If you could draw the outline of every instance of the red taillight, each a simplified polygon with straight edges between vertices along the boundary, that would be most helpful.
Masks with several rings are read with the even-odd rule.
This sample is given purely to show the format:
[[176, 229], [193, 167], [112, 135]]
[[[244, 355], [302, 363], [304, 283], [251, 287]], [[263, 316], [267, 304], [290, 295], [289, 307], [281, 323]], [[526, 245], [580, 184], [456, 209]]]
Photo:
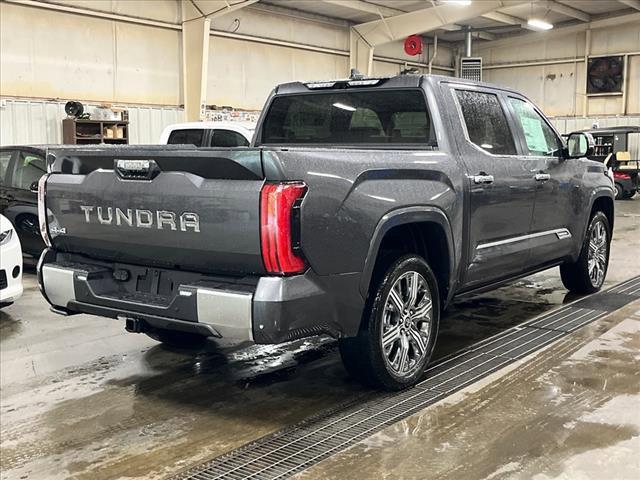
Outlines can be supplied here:
[[290, 183], [264, 184], [261, 193], [261, 239], [262, 255], [266, 270], [270, 273], [285, 274], [301, 273], [305, 268], [305, 261], [299, 254], [299, 209], [300, 203], [307, 189], [303, 182]]
[[615, 171], [613, 173], [613, 177], [619, 179], [629, 180], [631, 177], [629, 174], [621, 172]]

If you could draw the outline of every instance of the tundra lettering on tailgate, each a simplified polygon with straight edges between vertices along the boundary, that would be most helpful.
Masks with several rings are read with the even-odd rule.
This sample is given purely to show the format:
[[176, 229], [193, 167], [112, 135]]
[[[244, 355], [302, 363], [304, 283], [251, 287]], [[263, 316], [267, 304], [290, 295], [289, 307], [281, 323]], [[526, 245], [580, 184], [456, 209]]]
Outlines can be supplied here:
[[166, 210], [159, 210], [155, 211], [144, 209], [123, 209], [111, 207], [93, 206], [81, 205], [80, 208], [84, 214], [86, 223], [97, 223], [105, 225], [137, 227], [138, 228], [156, 228], [160, 230], [167, 228], [174, 231], [179, 230], [186, 233], [190, 228], [193, 232], [200, 233], [199, 219], [199, 215], [191, 212], [184, 212], [179, 215], [175, 212]]

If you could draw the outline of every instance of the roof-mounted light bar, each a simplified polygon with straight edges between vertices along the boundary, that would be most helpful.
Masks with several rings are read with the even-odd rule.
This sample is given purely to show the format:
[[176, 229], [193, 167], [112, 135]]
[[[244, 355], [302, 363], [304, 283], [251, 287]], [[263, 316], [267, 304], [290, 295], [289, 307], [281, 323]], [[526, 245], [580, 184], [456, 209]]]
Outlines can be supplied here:
[[361, 86], [376, 85], [380, 83], [381, 79], [365, 79], [361, 80], [352, 80], [346, 83], [350, 86]]
[[332, 81], [330, 82], [323, 82], [305, 83], [305, 86], [310, 89], [314, 89], [331, 88], [338, 82], [336, 81]]
[[308, 82], [303, 84], [310, 89], [324, 89], [333, 88], [337, 86], [344, 87], [344, 86], [353, 87], [357, 87], [377, 85], [385, 79], [379, 78], [365, 78], [367, 79], [349, 80], [350, 79], [328, 81], [324, 82]]

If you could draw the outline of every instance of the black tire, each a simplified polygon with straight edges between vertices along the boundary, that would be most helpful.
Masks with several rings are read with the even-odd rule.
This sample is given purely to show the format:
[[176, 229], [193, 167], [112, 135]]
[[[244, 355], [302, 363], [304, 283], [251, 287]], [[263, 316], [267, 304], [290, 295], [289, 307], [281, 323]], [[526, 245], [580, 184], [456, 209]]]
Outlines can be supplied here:
[[207, 337], [201, 335], [179, 331], [160, 329], [155, 329], [144, 333], [151, 338], [168, 346], [186, 349], [190, 348], [194, 349], [203, 347], [207, 341]]
[[625, 199], [630, 199], [634, 197], [636, 193], [636, 191], [629, 191], [624, 193], [622, 198]]
[[[561, 279], [565, 287], [571, 292], [581, 294], [588, 294], [596, 292], [600, 290], [605, 280], [609, 261], [611, 234], [609, 222], [605, 214], [600, 211], [596, 211], [592, 216], [585, 234], [580, 255], [575, 263], [565, 263], [560, 266]], [[590, 244], [595, 229], [601, 224], [606, 235], [605, 242], [604, 264], [601, 277], [597, 274], [597, 280], [594, 280], [589, 271], [589, 256]]]
[[3, 303], [0, 303], [0, 309], [3, 308], [13, 305], [13, 302], [7, 302]]
[[616, 183], [615, 186], [615, 191], [616, 191], [615, 195], [615, 199], [618, 200], [623, 199], [624, 197], [624, 190], [620, 184]]
[[[395, 391], [412, 386], [420, 380], [433, 351], [437, 335], [440, 316], [439, 291], [435, 275], [423, 258], [415, 255], [405, 255], [389, 263], [373, 281], [363, 316], [361, 328], [357, 337], [339, 339], [339, 344], [341, 356], [346, 369], [355, 378], [372, 387]], [[388, 302], [391, 297], [391, 288], [402, 287], [402, 282], [409, 282], [408, 277], [419, 283], [422, 293], [416, 293], [413, 302], [407, 304], [427, 305], [426, 295], [427, 287], [431, 302], [430, 320], [423, 316], [423, 321], [409, 319], [409, 310], [406, 317], [394, 308], [388, 311]], [[385, 317], [389, 323], [393, 313], [396, 324], [385, 328], [406, 327], [397, 337], [398, 345], [394, 342], [386, 355], [382, 343]], [[397, 357], [401, 348], [406, 351], [405, 359], [411, 367], [404, 375], [394, 371], [388, 358], [394, 348]], [[415, 335], [417, 330], [424, 343], [423, 353], [420, 354]], [[413, 366], [408, 353], [413, 352]], [[422, 338], [423, 328], [429, 331]], [[404, 364], [403, 357], [400, 361], [401, 371]], [[417, 272], [419, 276], [413, 275], [409, 272]], [[405, 283], [408, 289], [410, 283]], [[407, 326], [411, 322], [412, 327]]]

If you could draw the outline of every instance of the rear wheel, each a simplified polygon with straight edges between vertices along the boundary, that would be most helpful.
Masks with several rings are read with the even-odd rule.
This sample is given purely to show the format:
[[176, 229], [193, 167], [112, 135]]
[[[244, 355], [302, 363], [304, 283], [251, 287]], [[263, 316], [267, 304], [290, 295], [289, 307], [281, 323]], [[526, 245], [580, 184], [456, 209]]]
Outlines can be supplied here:
[[151, 331], [145, 332], [147, 336], [162, 343], [173, 347], [184, 348], [200, 348], [206, 343], [207, 337], [201, 335], [178, 331], [162, 329], [154, 329]]
[[634, 190], [627, 192], [623, 194], [623, 199], [630, 199], [634, 197], [636, 193], [636, 191]]
[[598, 211], [594, 213], [588, 226], [580, 255], [576, 263], [564, 263], [560, 268], [562, 282], [569, 291], [576, 293], [593, 293], [600, 290], [605, 280], [608, 267], [611, 234], [608, 219], [603, 212]]
[[390, 390], [398, 390], [415, 384], [422, 376], [433, 351], [438, 330], [439, 316], [439, 297], [436, 279], [428, 264], [420, 256], [406, 255], [391, 263], [379, 280], [372, 285], [373, 289], [363, 317], [363, 325], [357, 337], [340, 339], [340, 351], [344, 365], [350, 374], [367, 384], [374, 387]]

